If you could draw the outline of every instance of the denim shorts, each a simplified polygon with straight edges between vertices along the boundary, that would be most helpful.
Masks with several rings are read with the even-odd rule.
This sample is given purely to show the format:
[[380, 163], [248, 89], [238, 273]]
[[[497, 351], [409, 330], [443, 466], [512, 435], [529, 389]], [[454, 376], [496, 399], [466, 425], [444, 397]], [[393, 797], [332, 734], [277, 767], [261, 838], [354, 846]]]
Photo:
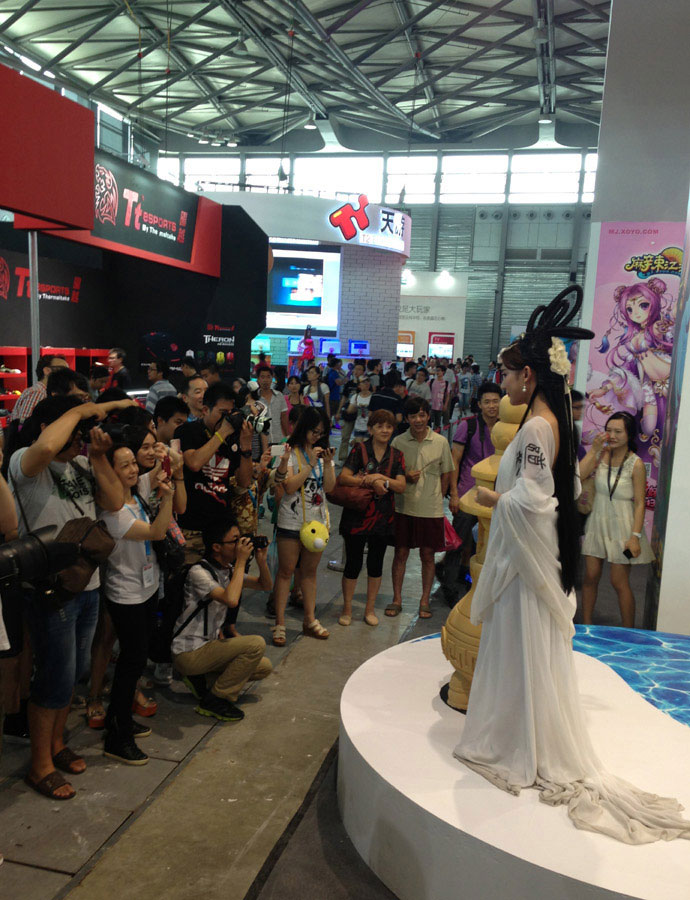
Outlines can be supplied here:
[[27, 616], [36, 666], [31, 691], [31, 699], [36, 705], [50, 709], [60, 709], [69, 706], [76, 682], [89, 669], [91, 648], [99, 613], [99, 590], [90, 590], [78, 594], [58, 609], [50, 609], [33, 591], [27, 592]]

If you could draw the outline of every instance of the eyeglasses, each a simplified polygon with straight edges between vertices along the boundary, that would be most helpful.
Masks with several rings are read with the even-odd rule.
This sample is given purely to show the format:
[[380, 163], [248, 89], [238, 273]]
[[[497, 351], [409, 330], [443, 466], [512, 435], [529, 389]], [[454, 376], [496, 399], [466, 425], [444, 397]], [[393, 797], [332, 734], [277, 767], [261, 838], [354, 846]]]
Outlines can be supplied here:
[[239, 538], [235, 538], [235, 539], [227, 541], [221, 541], [217, 543], [224, 544], [233, 545], [238, 543], [239, 542]]

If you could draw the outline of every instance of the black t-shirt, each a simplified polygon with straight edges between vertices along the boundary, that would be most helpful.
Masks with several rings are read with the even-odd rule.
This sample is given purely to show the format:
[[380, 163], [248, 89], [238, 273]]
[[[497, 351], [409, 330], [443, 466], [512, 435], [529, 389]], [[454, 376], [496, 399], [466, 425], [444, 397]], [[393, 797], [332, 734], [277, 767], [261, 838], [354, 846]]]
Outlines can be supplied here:
[[[187, 496], [187, 507], [185, 513], [179, 516], [180, 527], [192, 530], [200, 530], [213, 519], [223, 517], [232, 511], [233, 488], [229, 485], [229, 479], [238, 469], [241, 459], [239, 448], [239, 435], [231, 434], [204, 466], [197, 473], [184, 465], [184, 477]], [[212, 436], [202, 420], [182, 424], [175, 432], [175, 438], [180, 439], [182, 452], [199, 448], [206, 444]]]
[[[344, 507], [339, 528], [340, 535], [372, 535], [386, 537], [392, 541], [395, 505], [393, 492], [389, 492], [380, 497], [375, 495], [364, 512]], [[403, 453], [389, 445], [384, 456], [380, 462], [375, 459], [372, 439], [355, 443], [344, 466], [356, 474], [365, 473], [376, 473], [385, 474], [391, 480], [406, 472]], [[366, 468], [364, 464], [363, 444], [365, 449], [368, 462]]]
[[109, 386], [115, 387], [125, 391], [131, 387], [131, 378], [127, 368], [123, 366], [117, 373], [111, 373], [110, 383]]
[[403, 403], [391, 388], [384, 388], [372, 396], [369, 406], [369, 414], [380, 409], [384, 409], [390, 411], [395, 416], [404, 412]]

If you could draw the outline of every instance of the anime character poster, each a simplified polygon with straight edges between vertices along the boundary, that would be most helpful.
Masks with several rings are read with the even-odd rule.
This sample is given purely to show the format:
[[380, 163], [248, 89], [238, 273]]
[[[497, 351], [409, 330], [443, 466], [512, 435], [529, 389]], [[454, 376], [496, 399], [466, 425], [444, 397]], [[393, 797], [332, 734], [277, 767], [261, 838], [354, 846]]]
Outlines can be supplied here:
[[683, 255], [685, 223], [646, 223], [612, 222], [602, 224], [596, 278], [592, 328], [596, 338], [590, 343], [587, 390], [588, 400], [583, 423], [583, 439], [586, 445], [602, 430], [609, 416], [615, 412], [624, 411], [634, 416], [637, 426], [637, 452], [647, 469], [646, 528], [650, 535], [655, 506], [659, 467], [664, 443], [664, 426], [668, 404], [676, 310]]

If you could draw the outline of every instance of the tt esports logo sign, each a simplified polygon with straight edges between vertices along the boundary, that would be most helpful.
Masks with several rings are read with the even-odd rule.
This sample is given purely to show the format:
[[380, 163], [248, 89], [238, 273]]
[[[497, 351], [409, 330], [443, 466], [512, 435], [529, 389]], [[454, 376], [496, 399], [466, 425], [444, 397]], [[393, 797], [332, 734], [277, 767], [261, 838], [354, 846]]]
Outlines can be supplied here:
[[358, 229], [363, 232], [369, 227], [370, 222], [366, 212], [367, 207], [369, 204], [367, 196], [363, 194], [358, 197], [359, 208], [355, 209], [350, 201], [329, 215], [329, 221], [332, 226], [340, 229], [342, 235], [346, 241], [352, 240], [356, 235]]
[[102, 224], [109, 223], [116, 226], [118, 206], [118, 185], [113, 173], [102, 165], [98, 164], [95, 167], [95, 216]]
[[10, 287], [10, 270], [6, 260], [2, 257], [0, 257], [0, 298], [7, 300]]

